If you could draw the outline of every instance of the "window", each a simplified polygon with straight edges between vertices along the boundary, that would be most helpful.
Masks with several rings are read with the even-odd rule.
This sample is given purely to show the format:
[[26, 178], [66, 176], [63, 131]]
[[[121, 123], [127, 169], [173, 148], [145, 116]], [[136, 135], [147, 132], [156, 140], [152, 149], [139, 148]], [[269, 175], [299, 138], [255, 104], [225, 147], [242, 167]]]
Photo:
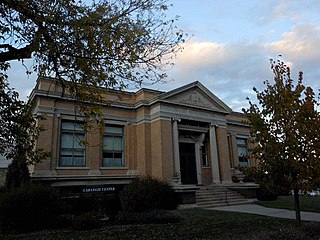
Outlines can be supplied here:
[[69, 166], [85, 166], [85, 144], [84, 146], [85, 135], [83, 130], [80, 124], [74, 122], [68, 121], [63, 121], [61, 125], [61, 136], [60, 159], [60, 166], [66, 167]]
[[103, 139], [103, 156], [102, 167], [124, 167], [124, 139], [123, 132], [124, 128], [122, 126], [108, 125], [106, 126], [105, 127], [105, 133]]
[[249, 162], [247, 150], [247, 141], [246, 139], [238, 138], [236, 140], [237, 144], [237, 148], [239, 161], [239, 165], [245, 167], [245, 166], [249, 166]]
[[201, 155], [203, 167], [207, 167], [209, 166], [208, 157], [208, 145], [206, 140], [203, 142], [203, 146], [201, 148]]

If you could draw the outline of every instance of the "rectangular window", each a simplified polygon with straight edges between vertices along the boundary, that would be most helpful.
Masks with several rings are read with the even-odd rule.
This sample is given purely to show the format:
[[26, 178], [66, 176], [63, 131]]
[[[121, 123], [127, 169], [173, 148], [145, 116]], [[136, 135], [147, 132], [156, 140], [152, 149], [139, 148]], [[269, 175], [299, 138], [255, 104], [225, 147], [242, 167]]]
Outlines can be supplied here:
[[106, 126], [105, 127], [105, 133], [103, 139], [103, 156], [102, 167], [123, 167], [125, 166], [124, 161], [124, 130], [123, 126], [108, 125]]
[[250, 165], [248, 157], [247, 144], [247, 140], [242, 138], [237, 138], [236, 140], [237, 144], [237, 148], [239, 161], [239, 165], [245, 167]]
[[85, 134], [83, 129], [81, 125], [75, 122], [69, 121], [63, 121], [61, 124], [61, 128], [60, 161], [60, 166], [65, 167], [69, 167], [78, 166], [82, 167], [85, 166], [85, 143], [84, 145], [85, 138]]
[[208, 145], [206, 140], [203, 142], [203, 146], [201, 148], [201, 155], [203, 167], [207, 167], [209, 166], [208, 157]]

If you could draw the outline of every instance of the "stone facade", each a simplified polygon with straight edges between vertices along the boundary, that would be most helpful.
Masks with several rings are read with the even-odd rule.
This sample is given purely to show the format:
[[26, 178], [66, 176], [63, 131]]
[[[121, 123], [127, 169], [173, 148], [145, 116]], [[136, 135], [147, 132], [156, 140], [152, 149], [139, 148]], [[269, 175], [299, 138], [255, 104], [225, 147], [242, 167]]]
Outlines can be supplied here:
[[[87, 132], [83, 132], [75, 125], [81, 125], [82, 118], [80, 114], [75, 112], [75, 104], [68, 94], [62, 94], [62, 88], [55, 79], [45, 78], [39, 78], [31, 96], [35, 114], [44, 114], [47, 119], [37, 122], [47, 130], [42, 133], [37, 143], [37, 147], [41, 147], [51, 152], [51, 157], [30, 168], [33, 181], [44, 181], [58, 187], [85, 186], [106, 186], [126, 184], [133, 178], [139, 175], [150, 175], [168, 181], [177, 187], [218, 184], [231, 184], [233, 168], [240, 164], [250, 166], [256, 163], [246, 155], [246, 145], [250, 130], [242, 114], [234, 112], [225, 104], [199, 82], [194, 82], [168, 92], [162, 92], [149, 89], [142, 89], [137, 92], [124, 92], [102, 89], [105, 99], [109, 101], [102, 109], [105, 126], [104, 131], [95, 126]], [[80, 139], [87, 143], [81, 146]]]

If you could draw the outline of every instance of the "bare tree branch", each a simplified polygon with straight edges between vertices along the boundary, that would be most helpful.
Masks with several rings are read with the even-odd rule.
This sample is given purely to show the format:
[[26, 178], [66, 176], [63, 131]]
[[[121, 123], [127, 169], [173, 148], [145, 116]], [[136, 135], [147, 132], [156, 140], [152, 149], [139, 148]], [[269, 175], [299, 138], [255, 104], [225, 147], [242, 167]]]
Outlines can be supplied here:
[[22, 48], [20, 48], [18, 49], [12, 46], [7, 44], [2, 44], [4, 45], [0, 45], [0, 48], [7, 48], [8, 50], [9, 51], [1, 52], [0, 53], [0, 62], [4, 62], [12, 60], [16, 60], [27, 59], [31, 58], [32, 56], [33, 49], [31, 44], [28, 45]]

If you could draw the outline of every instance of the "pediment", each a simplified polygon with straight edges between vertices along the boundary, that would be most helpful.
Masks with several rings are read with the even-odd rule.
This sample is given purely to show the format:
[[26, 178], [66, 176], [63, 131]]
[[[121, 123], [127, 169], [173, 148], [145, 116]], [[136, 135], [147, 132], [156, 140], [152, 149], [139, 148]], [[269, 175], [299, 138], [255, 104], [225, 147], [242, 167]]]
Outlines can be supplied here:
[[228, 112], [233, 111], [224, 103], [209, 90], [202, 85], [202, 84], [198, 82], [193, 83], [189, 84], [182, 87], [174, 90], [162, 95], [159, 99], [164, 100], [167, 102], [171, 102], [177, 104], [209, 109], [217, 111]]

